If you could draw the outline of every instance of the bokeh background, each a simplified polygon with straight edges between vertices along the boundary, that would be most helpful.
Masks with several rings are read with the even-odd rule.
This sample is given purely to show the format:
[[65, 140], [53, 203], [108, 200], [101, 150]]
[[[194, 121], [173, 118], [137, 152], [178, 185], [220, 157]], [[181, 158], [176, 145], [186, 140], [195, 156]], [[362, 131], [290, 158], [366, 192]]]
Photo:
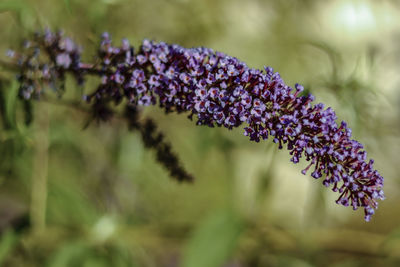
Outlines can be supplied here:
[[[306, 163], [290, 164], [287, 150], [280, 150], [271, 142], [251, 143], [242, 134], [242, 129], [232, 130], [195, 126], [185, 115], [165, 114], [155, 107], [145, 108], [144, 115], [155, 120], [173, 146], [186, 169], [195, 176], [195, 184], [180, 184], [169, 178], [167, 172], [155, 162], [155, 154], [144, 149], [139, 135], [128, 131], [126, 125], [117, 120], [82, 130], [88, 118], [81, 112], [62, 105], [34, 102], [33, 124], [26, 126], [21, 111], [24, 107], [16, 98], [16, 84], [11, 82], [14, 74], [0, 67], [3, 120], [7, 119], [11, 124], [2, 122], [0, 132], [0, 266], [197, 266], [202, 267], [235, 266], [400, 266], [400, 132], [400, 3], [395, 1], [342, 0], [338, 1], [294, 0], [282, 1], [198, 0], [139, 1], [135, 0], [0, 0], [0, 58], [6, 61], [5, 52], [8, 48], [18, 48], [22, 41], [38, 28], [62, 29], [84, 46], [84, 58], [92, 60], [101, 33], [108, 30], [116, 43], [126, 36], [136, 46], [145, 38], [174, 43], [187, 47], [206, 46], [239, 58], [252, 67], [272, 66], [291, 87], [297, 82], [304, 85], [318, 100], [334, 108], [340, 120], [348, 121], [355, 138], [364, 144], [376, 167], [385, 178], [386, 200], [382, 202], [371, 222], [364, 222], [362, 210], [354, 212], [333, 202], [339, 195], [322, 186], [321, 182], [299, 173]], [[64, 98], [79, 99], [82, 92], [70, 81]], [[90, 91], [90, 82], [84, 89]]]

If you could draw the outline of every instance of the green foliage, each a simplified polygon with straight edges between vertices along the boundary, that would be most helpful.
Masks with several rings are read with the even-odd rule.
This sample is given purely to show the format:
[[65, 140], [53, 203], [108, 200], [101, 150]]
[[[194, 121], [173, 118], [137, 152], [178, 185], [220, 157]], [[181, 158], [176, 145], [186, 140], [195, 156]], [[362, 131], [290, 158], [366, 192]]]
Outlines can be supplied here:
[[101, 267], [113, 266], [120, 267], [136, 266], [133, 263], [129, 254], [123, 247], [106, 245], [102, 246], [94, 246], [89, 244], [84, 241], [74, 241], [65, 244], [57, 251], [49, 262], [48, 267], [72, 267], [76, 266]]
[[186, 247], [183, 259], [182, 266], [189, 267], [199, 267], [203, 266], [216, 267], [221, 266], [228, 261], [237, 245], [239, 237], [243, 229], [242, 221], [239, 216], [229, 209], [220, 210], [212, 214], [203, 221], [202, 221], [194, 232]]
[[16, 124], [16, 107], [18, 92], [19, 87], [18, 86], [18, 82], [14, 79], [9, 87], [9, 90], [6, 90], [7, 93], [5, 101], [5, 123], [6, 125], [10, 125], [11, 128], [15, 128]]
[[18, 238], [16, 234], [11, 230], [6, 230], [8, 231], [3, 232], [0, 241], [0, 266], [2, 266], [2, 264], [9, 255], [10, 254], [12, 253], [12, 249], [15, 247], [18, 240]]
[[27, 2], [26, 0], [2, 0], [0, 3], [0, 14], [3, 12], [11, 12], [14, 16], [16, 20], [19, 24], [21, 28], [30, 30], [34, 30], [33, 25], [34, 27], [34, 22], [35, 16], [34, 12], [32, 8]]
[[71, 3], [71, 1], [69, 0], [64, 0], [65, 6], [69, 14], [72, 14]]

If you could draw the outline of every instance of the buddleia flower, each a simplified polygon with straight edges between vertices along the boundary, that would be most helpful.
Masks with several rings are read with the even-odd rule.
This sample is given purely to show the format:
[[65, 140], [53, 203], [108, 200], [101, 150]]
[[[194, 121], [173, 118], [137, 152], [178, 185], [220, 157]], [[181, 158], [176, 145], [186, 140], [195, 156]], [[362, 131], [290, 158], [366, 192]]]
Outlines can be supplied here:
[[[113, 46], [109, 33], [102, 34], [97, 61], [92, 64], [76, 62], [79, 58], [75, 55], [69, 62], [68, 58], [76, 50], [63, 48], [52, 49], [53, 40], [42, 42], [49, 54], [56, 57], [56, 68], [50, 64], [53, 77], [60, 77], [59, 71], [71, 72], [77, 77], [83, 77], [88, 74], [101, 76], [102, 81], [96, 90], [85, 96], [86, 102], [113, 101], [117, 104], [124, 100], [131, 104], [144, 106], [157, 104], [167, 112], [188, 112], [190, 118], [196, 118], [196, 125], [202, 125], [224, 127], [230, 129], [244, 125], [244, 135], [254, 142], [270, 139], [281, 149], [286, 148], [289, 152], [292, 163], [299, 163], [302, 158], [309, 164], [301, 171], [302, 174], [310, 173], [312, 177], [339, 194], [336, 203], [346, 206], [352, 206], [354, 210], [364, 208], [365, 220], [369, 221], [378, 205], [377, 200], [384, 200], [383, 178], [373, 166], [374, 160], [367, 160], [367, 154], [362, 144], [352, 138], [352, 132], [345, 122], [338, 123], [334, 110], [321, 103], [314, 103], [314, 95], [305, 95], [303, 86], [296, 84], [293, 88], [284, 83], [280, 75], [270, 67], [266, 67], [262, 70], [250, 68], [243, 62], [238, 59], [204, 47], [187, 49], [175, 44], [145, 40], [137, 51], [124, 39], [120, 47]], [[33, 94], [41, 94], [36, 88], [31, 89]], [[57, 38], [58, 42], [69, 39]], [[18, 57], [23, 61], [28, 58]], [[46, 34], [41, 38], [47, 40]]]

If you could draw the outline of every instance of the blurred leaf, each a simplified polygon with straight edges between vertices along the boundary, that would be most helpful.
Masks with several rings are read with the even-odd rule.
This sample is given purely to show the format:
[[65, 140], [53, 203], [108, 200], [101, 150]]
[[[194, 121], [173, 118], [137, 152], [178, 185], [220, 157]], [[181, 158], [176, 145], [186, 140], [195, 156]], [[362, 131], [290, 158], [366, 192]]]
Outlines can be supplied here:
[[71, 3], [71, 1], [69, 0], [64, 0], [64, 3], [69, 14], [72, 14]]
[[34, 11], [28, 4], [25, 0], [7, 0], [9, 1], [4, 1], [0, 2], [0, 13], [5, 12], [11, 11], [12, 12], [16, 15], [18, 23], [24, 28], [31, 29], [36, 26], [34, 22], [33, 24], [34, 17], [35, 19]]
[[342, 65], [342, 60], [340, 55], [330, 44], [323, 42], [313, 41], [309, 41], [311, 42], [307, 42], [307, 44], [322, 51], [326, 53], [330, 61], [332, 69], [332, 78], [335, 82], [336, 81], [338, 77], [338, 68], [341, 63]]
[[5, 107], [6, 119], [10, 126], [14, 128], [16, 123], [16, 116], [15, 118], [16, 112], [16, 102], [18, 95], [18, 84], [16, 80], [12, 80], [11, 84], [7, 93]]
[[1, 267], [4, 260], [5, 260], [7, 256], [8, 256], [15, 245], [17, 241], [17, 236], [13, 231], [9, 230], [2, 234], [2, 236], [0, 242], [0, 265]]
[[96, 267], [106, 267], [111, 266], [115, 267], [136, 266], [132, 261], [128, 252], [125, 248], [117, 244], [103, 245], [94, 245], [84, 240], [77, 241], [74, 241], [64, 244], [54, 255], [50, 260], [48, 264], [49, 267], [91, 266]]
[[14, 11], [19, 12], [23, 9], [24, 9], [26, 5], [25, 1], [21, 0], [7, 0], [9, 1], [4, 1], [0, 2], [0, 12]]
[[86, 198], [81, 189], [72, 181], [66, 181], [64, 178], [63, 182], [59, 181], [53, 181], [48, 185], [51, 189], [48, 198], [50, 205], [48, 205], [47, 212], [52, 219], [51, 222], [66, 223], [70, 225], [77, 224], [91, 224], [97, 217], [97, 211], [92, 202]]
[[104, 26], [107, 20], [105, 19], [108, 9], [108, 5], [101, 1], [97, 2], [93, 2], [88, 10], [88, 17], [91, 23], [92, 28], [100, 31], [104, 31], [105, 27]]
[[86, 244], [83, 242], [72, 242], [66, 244], [59, 249], [55, 254], [51, 260], [48, 266], [51, 267], [63, 267], [72, 266], [71, 264], [88, 252], [88, 248]]
[[204, 221], [200, 223], [198, 227], [194, 232], [192, 237], [189, 241], [184, 254], [182, 266], [189, 267], [218, 267], [224, 264], [229, 258], [236, 246], [239, 237], [243, 229], [242, 223], [239, 217], [232, 210], [228, 209], [226, 210], [221, 210], [213, 214]]

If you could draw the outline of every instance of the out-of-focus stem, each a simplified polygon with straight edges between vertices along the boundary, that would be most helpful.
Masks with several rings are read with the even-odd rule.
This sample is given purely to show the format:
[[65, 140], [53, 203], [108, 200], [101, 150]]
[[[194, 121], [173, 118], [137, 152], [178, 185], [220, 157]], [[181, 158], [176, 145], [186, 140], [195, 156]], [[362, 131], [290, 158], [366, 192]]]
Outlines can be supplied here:
[[38, 105], [36, 124], [37, 129], [35, 137], [35, 150], [33, 160], [33, 165], [31, 193], [31, 199], [30, 216], [33, 232], [38, 233], [44, 230], [46, 223], [47, 190], [48, 166], [48, 158], [49, 138], [48, 134], [49, 128], [49, 115], [48, 106], [44, 105]]
[[0, 67], [4, 68], [2, 69], [4, 70], [12, 72], [16, 71], [20, 71], [19, 70], [20, 67], [16, 64], [11, 62], [0, 60]]

